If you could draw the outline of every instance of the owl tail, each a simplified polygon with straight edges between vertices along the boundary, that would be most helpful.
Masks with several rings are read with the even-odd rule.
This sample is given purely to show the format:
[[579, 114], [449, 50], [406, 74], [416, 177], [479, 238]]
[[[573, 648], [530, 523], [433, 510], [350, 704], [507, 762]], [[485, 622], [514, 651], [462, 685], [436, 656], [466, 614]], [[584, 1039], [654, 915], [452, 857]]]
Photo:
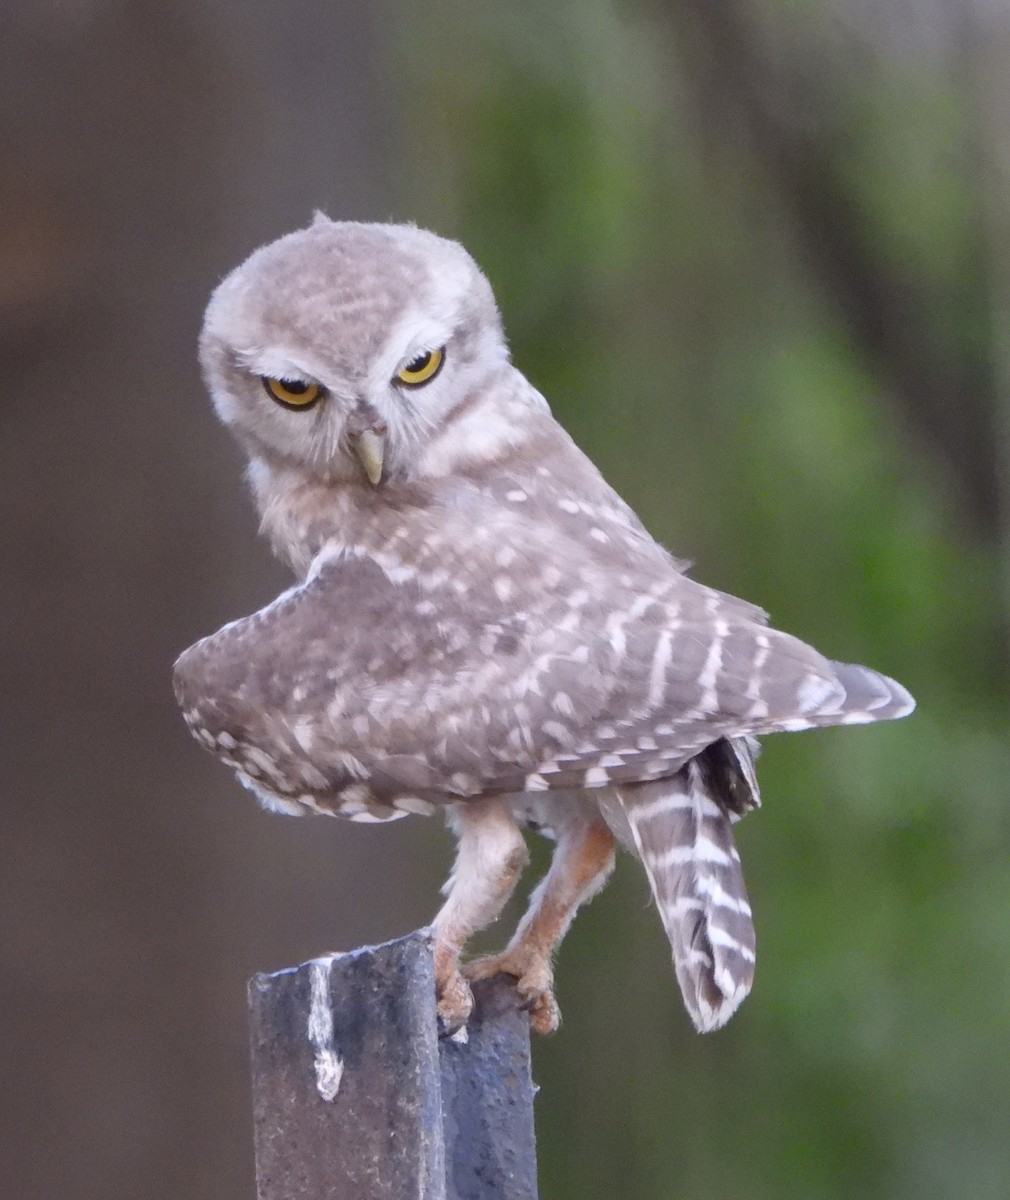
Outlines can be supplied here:
[[670, 778], [620, 788], [620, 797], [671, 945], [677, 977], [688, 1012], [700, 1033], [724, 1026], [752, 987], [755, 959], [755, 935], [740, 862], [731, 829], [732, 820], [759, 803], [748, 744], [723, 740], [710, 747]]

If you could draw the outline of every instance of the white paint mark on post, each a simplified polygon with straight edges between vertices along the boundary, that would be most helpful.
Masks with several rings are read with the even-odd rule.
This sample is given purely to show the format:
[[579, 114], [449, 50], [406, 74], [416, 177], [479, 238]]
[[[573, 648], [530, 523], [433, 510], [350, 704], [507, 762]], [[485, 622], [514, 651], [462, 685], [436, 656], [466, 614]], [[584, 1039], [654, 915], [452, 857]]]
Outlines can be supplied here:
[[314, 1064], [317, 1091], [324, 1101], [332, 1103], [337, 1096], [343, 1072], [343, 1064], [334, 1047], [333, 1017], [330, 993], [330, 979], [333, 962], [342, 955], [334, 954], [310, 961], [310, 1005], [307, 1029], [308, 1037], [314, 1051]]

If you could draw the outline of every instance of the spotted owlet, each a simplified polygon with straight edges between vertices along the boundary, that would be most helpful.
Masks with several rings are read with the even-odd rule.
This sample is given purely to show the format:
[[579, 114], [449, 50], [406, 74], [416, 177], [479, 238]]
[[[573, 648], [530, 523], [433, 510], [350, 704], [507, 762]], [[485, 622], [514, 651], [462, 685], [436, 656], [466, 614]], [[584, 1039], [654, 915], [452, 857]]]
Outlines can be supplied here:
[[[829, 661], [803, 642], [769, 627], [761, 609], [696, 582], [651, 536], [552, 417], [546, 402], [511, 363], [488, 280], [459, 245], [413, 227], [318, 219], [312, 226], [259, 249], [219, 285], [210, 302], [201, 338], [201, 362], [217, 413], [243, 446], [264, 532], [300, 581], [266, 607], [219, 630], [184, 652], [174, 669], [177, 696], [191, 730], [269, 809], [380, 821], [443, 810], [458, 838], [457, 860], [433, 926], [439, 1015], [448, 1030], [464, 1024], [472, 1003], [468, 981], [501, 971], [513, 976], [536, 1031], [557, 1027], [550, 958], [578, 907], [601, 888], [619, 841], [645, 868], [668, 938], [685, 1003], [699, 1031], [723, 1025], [752, 987], [756, 940], [731, 824], [759, 802], [754, 770], [755, 734], [900, 718], [914, 707], [904, 687], [868, 669]], [[504, 953], [460, 966], [466, 939], [498, 917], [527, 858], [522, 828], [539, 830], [557, 841], [552, 863]]]

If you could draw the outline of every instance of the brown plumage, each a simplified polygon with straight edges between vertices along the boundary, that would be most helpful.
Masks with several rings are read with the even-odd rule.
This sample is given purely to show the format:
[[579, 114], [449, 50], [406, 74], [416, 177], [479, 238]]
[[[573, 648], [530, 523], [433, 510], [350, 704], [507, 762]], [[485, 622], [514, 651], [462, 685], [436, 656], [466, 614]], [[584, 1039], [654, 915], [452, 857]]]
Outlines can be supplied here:
[[498, 915], [526, 857], [519, 826], [540, 828], [559, 840], [554, 864], [504, 955], [466, 968], [471, 977], [502, 969], [511, 972], [539, 1030], [557, 1025], [549, 958], [578, 906], [601, 885], [612, 865], [615, 836], [642, 859], [669, 936], [685, 1001], [698, 1029], [722, 1025], [750, 988], [754, 959], [753, 928], [730, 823], [757, 802], [751, 737], [762, 733], [901, 717], [913, 707], [903, 687], [872, 671], [831, 662], [797, 639], [767, 627], [762, 610], [695, 582], [652, 538], [550, 415], [545, 402], [510, 363], [488, 283], [460, 247], [413, 228], [322, 221], [259, 251], [220, 286], [208, 311], [200, 352], [215, 406], [250, 454], [250, 476], [265, 532], [302, 581], [263, 610], [228, 626], [183, 653], [175, 669], [178, 699], [191, 728], [270, 808], [381, 820], [444, 809], [460, 838], [459, 859], [434, 928], [441, 1017], [449, 1028], [464, 1022], [471, 1002], [458, 962], [466, 938]]

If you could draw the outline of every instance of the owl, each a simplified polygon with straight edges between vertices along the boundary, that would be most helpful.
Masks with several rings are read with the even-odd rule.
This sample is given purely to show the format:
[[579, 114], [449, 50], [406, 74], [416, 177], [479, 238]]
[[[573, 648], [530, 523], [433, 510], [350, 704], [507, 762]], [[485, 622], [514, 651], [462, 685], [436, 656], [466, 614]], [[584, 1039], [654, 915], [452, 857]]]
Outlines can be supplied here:
[[[458, 841], [455, 863], [432, 927], [438, 1016], [447, 1033], [463, 1027], [472, 1008], [471, 981], [501, 972], [512, 977], [535, 1032], [558, 1026], [552, 956], [577, 910], [604, 884], [620, 844], [643, 865], [668, 939], [686, 1008], [700, 1032], [722, 1027], [752, 987], [755, 930], [731, 826], [760, 801], [753, 763], [759, 734], [901, 718], [915, 705], [903, 686], [869, 669], [830, 661], [799, 639], [770, 627], [761, 608], [697, 582], [653, 538], [551, 415], [547, 402], [512, 364], [491, 286], [462, 246], [412, 226], [335, 222], [319, 215], [312, 225], [259, 249], [220, 284], [210, 300], [199, 345], [202, 368], [217, 414], [242, 445], [263, 531], [298, 581], [265, 607], [186, 649], [175, 666], [175, 691], [189, 729], [270, 810], [378, 822], [443, 812]], [[553, 859], [514, 935], [500, 954], [463, 963], [467, 939], [497, 919], [528, 859], [524, 829], [554, 839]]]

